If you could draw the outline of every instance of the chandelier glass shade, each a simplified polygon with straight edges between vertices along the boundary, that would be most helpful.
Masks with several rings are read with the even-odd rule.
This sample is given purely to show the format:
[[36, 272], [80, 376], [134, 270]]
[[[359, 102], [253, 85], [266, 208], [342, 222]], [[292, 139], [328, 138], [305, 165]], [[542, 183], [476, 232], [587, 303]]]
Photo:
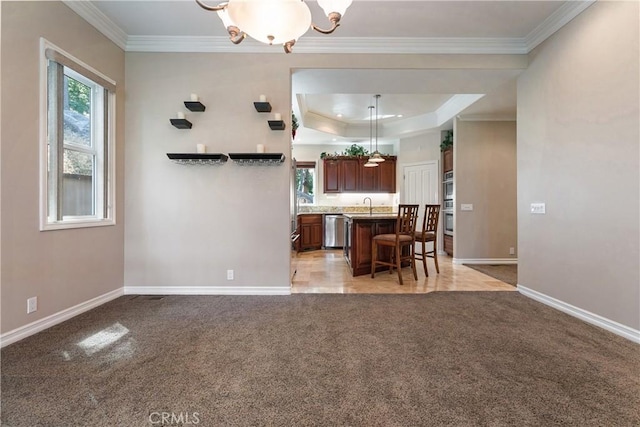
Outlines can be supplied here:
[[234, 44], [240, 43], [247, 35], [256, 40], [270, 45], [275, 44], [282, 44], [286, 53], [290, 53], [293, 46], [299, 38], [311, 28], [323, 34], [330, 34], [339, 26], [342, 16], [353, 0], [318, 0], [318, 3], [323, 9], [333, 27], [322, 29], [313, 24], [311, 20], [311, 13], [306, 3], [301, 0], [230, 0], [215, 6], [210, 6], [199, 0], [195, 0], [197, 4], [206, 10], [217, 12]]

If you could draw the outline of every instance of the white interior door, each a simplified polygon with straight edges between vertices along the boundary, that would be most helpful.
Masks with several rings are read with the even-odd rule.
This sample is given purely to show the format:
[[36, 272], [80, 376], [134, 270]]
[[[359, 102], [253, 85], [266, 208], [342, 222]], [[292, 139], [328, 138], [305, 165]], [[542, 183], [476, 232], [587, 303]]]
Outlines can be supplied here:
[[[402, 203], [419, 205], [419, 221], [416, 228], [421, 230], [424, 213], [424, 205], [429, 204], [436, 204], [440, 203], [439, 166], [437, 160], [427, 162], [411, 164], [407, 164], [403, 166], [403, 190], [400, 198]], [[438, 238], [438, 250], [441, 250], [442, 239]], [[442, 219], [441, 217], [438, 222], [438, 228], [440, 231]]]

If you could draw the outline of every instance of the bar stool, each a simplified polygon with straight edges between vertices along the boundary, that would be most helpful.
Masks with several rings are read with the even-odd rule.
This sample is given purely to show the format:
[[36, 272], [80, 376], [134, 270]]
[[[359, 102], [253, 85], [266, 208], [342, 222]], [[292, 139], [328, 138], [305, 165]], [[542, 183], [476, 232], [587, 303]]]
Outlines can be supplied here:
[[[414, 277], [417, 281], [417, 274], [415, 264], [414, 247], [415, 231], [419, 205], [400, 204], [399, 207], [395, 234], [382, 234], [374, 236], [372, 240], [372, 250], [371, 277], [375, 278], [375, 270], [377, 265], [384, 265], [390, 267], [389, 272], [392, 273], [394, 267], [397, 269], [399, 284], [403, 285], [401, 270], [402, 261], [409, 261], [413, 272]], [[391, 257], [391, 261], [381, 260], [378, 259], [378, 246], [383, 246], [392, 248]], [[408, 248], [408, 254], [403, 255], [403, 248]]]
[[[441, 205], [436, 204], [427, 204], [425, 207], [425, 212], [423, 220], [422, 230], [415, 231], [415, 244], [421, 243], [421, 253], [414, 249], [415, 259], [422, 260], [425, 274], [428, 277], [427, 262], [427, 258], [433, 258], [438, 275], [439, 273], [439, 268], [437, 254], [437, 229]], [[427, 242], [433, 242], [433, 249], [429, 251], [426, 250], [426, 246]]]

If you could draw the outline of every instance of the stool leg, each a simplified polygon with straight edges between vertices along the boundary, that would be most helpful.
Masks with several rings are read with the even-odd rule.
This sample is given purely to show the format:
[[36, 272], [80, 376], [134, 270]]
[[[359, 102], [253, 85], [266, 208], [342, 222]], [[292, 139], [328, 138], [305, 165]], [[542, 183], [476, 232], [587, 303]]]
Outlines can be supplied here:
[[372, 252], [371, 271], [371, 278], [375, 278], [375, 269], [376, 265], [375, 263], [377, 259], [377, 245], [375, 241], [372, 241]]
[[425, 275], [427, 277], [429, 276], [427, 266], [427, 259], [426, 252], [427, 254], [426, 247], [426, 243], [423, 239], [421, 244], [422, 246], [422, 259]]
[[400, 254], [401, 250], [401, 246], [398, 244], [395, 248], [396, 258], [395, 263], [396, 261], [396, 266], [399, 279], [399, 285], [403, 285], [402, 273], [401, 268], [401, 258]]
[[439, 268], [437, 252], [437, 240], [434, 240], [433, 243], [433, 256], [436, 269], [436, 270], [439, 275]]
[[410, 259], [411, 267], [413, 272], [414, 278], [416, 281], [418, 279], [417, 274], [415, 262], [415, 252], [414, 244], [411, 244], [409, 249], [410, 251]]

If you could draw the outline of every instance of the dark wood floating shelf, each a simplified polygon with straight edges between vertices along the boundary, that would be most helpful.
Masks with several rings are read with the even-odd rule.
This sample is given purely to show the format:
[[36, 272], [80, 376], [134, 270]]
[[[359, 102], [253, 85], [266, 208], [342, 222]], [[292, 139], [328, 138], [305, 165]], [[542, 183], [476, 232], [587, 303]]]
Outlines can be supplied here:
[[167, 153], [168, 158], [178, 163], [192, 165], [219, 164], [225, 163], [229, 157], [227, 155], [220, 153]]
[[201, 102], [197, 101], [184, 101], [184, 104], [186, 108], [193, 112], [204, 112], [206, 108]]
[[283, 163], [285, 159], [284, 153], [229, 153], [229, 157], [235, 162], [241, 165], [275, 165]]
[[269, 120], [268, 123], [271, 130], [284, 130], [286, 126], [283, 120]]
[[272, 111], [272, 108], [269, 102], [254, 102], [254, 106], [257, 111], [261, 113], [267, 113]]
[[171, 124], [175, 127], [179, 129], [191, 129], [192, 127], [192, 123], [185, 119], [170, 119]]

